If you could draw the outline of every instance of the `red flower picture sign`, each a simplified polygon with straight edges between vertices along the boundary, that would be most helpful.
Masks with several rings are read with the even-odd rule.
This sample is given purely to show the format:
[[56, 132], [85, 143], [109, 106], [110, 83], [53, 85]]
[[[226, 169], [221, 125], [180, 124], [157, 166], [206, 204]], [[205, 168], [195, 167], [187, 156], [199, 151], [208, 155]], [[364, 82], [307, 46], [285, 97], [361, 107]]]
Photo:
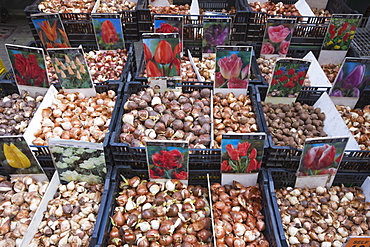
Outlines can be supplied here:
[[303, 150], [299, 169], [297, 174], [300, 176], [320, 175], [327, 174], [335, 174], [337, 170], [343, 156], [344, 151], [349, 138], [347, 137], [326, 137], [324, 138], [310, 138], [306, 140]]
[[40, 48], [34, 48], [22, 46], [10, 45], [7, 44], [6, 46], [13, 70], [17, 84], [20, 85], [32, 86], [41, 87], [48, 87], [49, 83], [46, 71], [46, 67], [45, 63], [43, 50]]
[[143, 35], [143, 44], [144, 58], [146, 62], [147, 77], [180, 77], [180, 59], [181, 45], [179, 42], [178, 33], [165, 35], [166, 34], [151, 34]]
[[[299, 59], [278, 59], [275, 65], [272, 78], [270, 84], [267, 95], [267, 97], [277, 97], [296, 98], [298, 95], [303, 85], [311, 62], [307, 60]], [[282, 101], [278, 103], [283, 103]]]
[[150, 179], [172, 179], [172, 178], [184, 180], [188, 180], [188, 143], [181, 141], [175, 141], [171, 142], [167, 141], [146, 141], [146, 149], [148, 165]]
[[221, 153], [222, 157], [221, 170], [222, 173], [248, 173], [255, 172], [259, 170], [262, 164], [262, 159], [264, 147], [265, 135], [264, 133], [255, 133], [251, 134], [246, 134], [242, 135], [238, 134], [227, 134], [222, 136]]

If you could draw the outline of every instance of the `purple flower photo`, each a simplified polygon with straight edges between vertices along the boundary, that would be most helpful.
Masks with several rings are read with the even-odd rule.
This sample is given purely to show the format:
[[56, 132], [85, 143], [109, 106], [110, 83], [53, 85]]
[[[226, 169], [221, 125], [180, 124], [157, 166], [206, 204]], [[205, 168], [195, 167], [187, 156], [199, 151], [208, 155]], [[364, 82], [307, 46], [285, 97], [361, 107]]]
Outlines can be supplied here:
[[228, 44], [229, 40], [230, 26], [230, 22], [226, 22], [227, 18], [223, 18], [225, 22], [211, 22], [213, 21], [205, 22], [203, 24], [203, 28], [204, 32], [202, 41], [203, 53], [215, 53], [215, 47], [217, 46], [224, 45]]

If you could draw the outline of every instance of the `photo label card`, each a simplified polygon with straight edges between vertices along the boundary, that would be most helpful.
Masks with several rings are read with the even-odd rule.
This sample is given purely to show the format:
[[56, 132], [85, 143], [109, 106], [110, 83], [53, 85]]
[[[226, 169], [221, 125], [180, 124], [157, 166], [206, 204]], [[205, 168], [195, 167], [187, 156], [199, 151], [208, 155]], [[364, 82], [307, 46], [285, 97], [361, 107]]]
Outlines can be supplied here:
[[59, 14], [49, 14], [41, 13], [39, 14], [32, 14], [31, 19], [36, 30], [45, 49], [50, 48], [67, 48], [71, 47], [70, 43], [62, 22], [60, 18]]
[[32, 151], [23, 136], [0, 136], [0, 157], [1, 163], [3, 167], [7, 172], [11, 176], [24, 176], [31, 175], [38, 181], [47, 181], [48, 179], [38, 161], [35, 157]]
[[361, 187], [366, 198], [366, 200], [364, 201], [369, 202], [370, 202], [370, 176], [368, 176], [363, 183]]
[[[264, 145], [266, 137], [266, 133], [253, 133], [239, 134], [237, 133], [223, 134], [221, 144], [221, 178], [222, 184], [230, 184], [238, 177], [238, 181], [243, 181], [249, 185], [255, 185], [258, 177], [258, 173], [261, 167], [264, 149]], [[257, 174], [257, 175], [250, 175], [253, 174]]]
[[330, 93], [330, 96], [334, 104], [350, 106], [352, 108], [354, 108], [359, 99], [362, 92], [370, 83], [370, 59], [366, 58], [358, 58], [346, 57], [340, 69]]
[[102, 143], [94, 143], [82, 141], [50, 138], [48, 140], [49, 146], [53, 159], [54, 165], [58, 172], [61, 181], [67, 182], [76, 181], [91, 183], [103, 183], [106, 175], [106, 166], [104, 152]]
[[48, 79], [44, 54], [43, 48], [34, 48], [26, 46], [13, 45], [9, 44], [5, 44], [16, 82], [20, 90], [26, 90], [30, 92], [33, 91], [45, 94], [50, 84]]
[[224, 18], [219, 16], [213, 17], [215, 18], [209, 17], [203, 17], [203, 28], [202, 51], [204, 53], [216, 53], [216, 46], [223, 46], [229, 44], [229, 40], [231, 24], [231, 18], [227, 17]]
[[296, 18], [292, 19], [276, 18], [268, 18], [266, 22], [266, 27], [264, 35], [260, 54], [268, 58], [280, 56], [280, 57], [284, 57], [287, 55], [294, 29], [294, 26], [296, 22]]
[[306, 187], [313, 188], [319, 186], [330, 187], [342, 159], [349, 137], [323, 137], [321, 138], [310, 138], [306, 139], [303, 149], [299, 167], [297, 173], [296, 187]]
[[248, 87], [253, 46], [216, 46], [216, 56], [215, 79], [214, 88], [225, 89], [229, 90], [230, 88], [245, 89]]
[[189, 143], [186, 141], [149, 140], [151, 141], [146, 141], [146, 150], [147, 160], [149, 175], [150, 180], [163, 181], [170, 179], [178, 179], [187, 184], [188, 184], [189, 174]]
[[121, 19], [119, 14], [92, 14], [92, 21], [94, 29], [96, 39], [99, 50], [115, 50], [119, 48], [124, 48], [125, 46], [124, 42], [124, 38], [122, 26]]
[[178, 33], [179, 35], [179, 45], [181, 52], [182, 55], [183, 53], [183, 17], [181, 16], [164, 16], [154, 15], [154, 33]]
[[285, 104], [289, 104], [295, 101], [298, 96], [304, 82], [307, 73], [311, 63], [311, 61], [302, 59], [286, 58], [281, 58], [277, 60], [273, 70], [273, 75], [270, 82], [266, 97], [265, 102], [270, 103], [277, 104], [281, 103]]
[[178, 33], [163, 33], [159, 34], [153, 33], [145, 33], [142, 35], [143, 43], [144, 59], [145, 59], [147, 75], [148, 78], [153, 77], [160, 77], [167, 78], [167, 80], [181, 80], [181, 53]]
[[87, 65], [82, 47], [78, 48], [60, 49], [49, 49], [47, 50], [51, 58], [52, 64], [57, 74], [59, 81], [61, 84], [62, 88], [68, 92], [76, 92], [78, 91], [83, 92], [87, 96], [95, 95], [96, 94]]
[[355, 35], [356, 29], [362, 17], [362, 14], [333, 14], [330, 21], [327, 31], [325, 35], [321, 51], [318, 60], [320, 64], [327, 64], [331, 63], [336, 64], [340, 64], [345, 57], [352, 41]]
[[346, 241], [343, 247], [370, 247], [370, 236], [349, 236]]

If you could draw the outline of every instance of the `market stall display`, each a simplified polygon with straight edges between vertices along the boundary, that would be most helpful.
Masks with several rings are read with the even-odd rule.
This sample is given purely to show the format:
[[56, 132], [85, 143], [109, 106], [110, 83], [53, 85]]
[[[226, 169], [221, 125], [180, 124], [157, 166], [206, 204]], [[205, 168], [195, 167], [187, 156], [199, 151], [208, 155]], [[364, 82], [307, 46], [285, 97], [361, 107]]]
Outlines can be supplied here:
[[[49, 80], [54, 84], [43, 98], [9, 92], [0, 100], [0, 114], [4, 118], [0, 123], [0, 135], [24, 135], [24, 146], [29, 148], [50, 180], [51, 187], [25, 178], [0, 179], [0, 191], [6, 201], [1, 205], [0, 243], [12, 246], [155, 246], [309, 246], [341, 246], [348, 236], [370, 236], [368, 223], [369, 206], [361, 185], [369, 180], [369, 158], [368, 115], [370, 102], [365, 102], [369, 79], [363, 72], [366, 61], [357, 61], [356, 70], [362, 84], [354, 91], [365, 107], [347, 107], [345, 100], [336, 105], [329, 95], [340, 68], [338, 63], [319, 64], [317, 58], [322, 48], [324, 38], [332, 33], [333, 14], [351, 14], [359, 20], [360, 16], [346, 6], [343, 0], [328, 0], [326, 6], [313, 6], [304, 0], [294, 1], [249, 1], [199, 0], [199, 13], [191, 12], [190, 1], [174, 0], [172, 6], [156, 6], [156, 1], [85, 1], [83, 5], [74, 0], [64, 6], [52, 0], [38, 0], [24, 10], [30, 22], [33, 15], [51, 12], [63, 25], [72, 49], [79, 49], [79, 54], [49, 50], [51, 58], [45, 57]], [[91, 72], [90, 89], [95, 88], [95, 97], [71, 91], [58, 80], [78, 78]], [[335, 181], [326, 187], [300, 188], [294, 184], [297, 176], [312, 181]], [[23, 172], [24, 161], [17, 165], [11, 160], [17, 150], [3, 146], [6, 158], [2, 163], [6, 172], [7, 163]], [[339, 35], [355, 35], [355, 28], [350, 25], [343, 27], [333, 22]], [[32, 244], [20, 243], [29, 223], [32, 223], [32, 232], [26, 237]], [[280, 74], [273, 78], [283, 84], [269, 89], [275, 66]], [[28, 196], [36, 191], [49, 194], [48, 201], [34, 195], [34, 203]], [[39, 224], [32, 220], [19, 218], [36, 214], [31, 208], [40, 211]], [[47, 39], [51, 42], [59, 29], [51, 23]], [[32, 192], [26, 192], [21, 184], [10, 185], [26, 179]], [[307, 161], [308, 157], [329, 165], [325, 168]], [[269, 53], [261, 43], [274, 44], [275, 52]], [[240, 56], [240, 62], [223, 63], [225, 57], [234, 58]], [[228, 81], [240, 78], [237, 91]], [[104, 50], [119, 39], [118, 49]], [[0, 95], [6, 91], [5, 82], [0, 79]], [[105, 38], [105, 45], [101, 45], [103, 29], [110, 32]], [[77, 62], [86, 55], [86, 70]], [[34, 40], [39, 41], [39, 35], [32, 26]], [[277, 38], [269, 34], [268, 29], [276, 29]], [[25, 118], [34, 115], [27, 128]], [[122, 26], [121, 31], [113, 30], [114, 25]], [[82, 152], [82, 142], [90, 145]], [[20, 205], [30, 200], [31, 206]], [[206, 52], [221, 51], [218, 55]], [[309, 164], [301, 170], [301, 163]], [[288, 56], [278, 62], [280, 56]], [[268, 54], [269, 59], [259, 55]], [[175, 40], [163, 39], [168, 36]]]

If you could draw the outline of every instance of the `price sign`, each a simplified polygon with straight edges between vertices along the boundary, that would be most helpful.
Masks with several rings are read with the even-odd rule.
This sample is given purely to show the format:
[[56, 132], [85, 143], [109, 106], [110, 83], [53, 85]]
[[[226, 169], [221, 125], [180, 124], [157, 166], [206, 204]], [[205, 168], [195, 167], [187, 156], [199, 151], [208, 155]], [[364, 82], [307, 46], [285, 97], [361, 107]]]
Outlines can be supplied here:
[[345, 247], [370, 247], [370, 236], [352, 236], [348, 238], [346, 243], [342, 246]]

